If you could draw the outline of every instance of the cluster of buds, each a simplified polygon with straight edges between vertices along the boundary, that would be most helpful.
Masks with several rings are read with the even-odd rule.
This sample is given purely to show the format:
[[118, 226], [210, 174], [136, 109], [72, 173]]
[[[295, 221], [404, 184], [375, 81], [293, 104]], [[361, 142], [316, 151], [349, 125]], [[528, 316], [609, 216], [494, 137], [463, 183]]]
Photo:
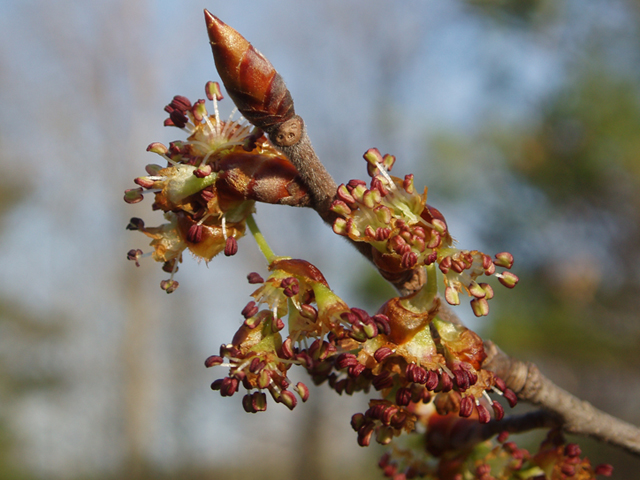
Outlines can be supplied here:
[[472, 297], [471, 306], [475, 316], [487, 315], [489, 311], [488, 301], [493, 297], [493, 289], [488, 283], [478, 282], [478, 277], [494, 275], [505, 287], [512, 288], [518, 283], [518, 277], [510, 272], [496, 273], [496, 267], [510, 269], [513, 264], [513, 257], [507, 252], [498, 253], [494, 259], [479, 251], [461, 250], [453, 247], [453, 242], [443, 215], [435, 208], [426, 203], [427, 189], [421, 194], [416, 192], [413, 181], [413, 175], [407, 175], [402, 179], [389, 175], [396, 159], [391, 155], [381, 155], [377, 149], [370, 149], [364, 155], [371, 180], [369, 188], [363, 180], [353, 180], [339, 186], [336, 198], [331, 208], [338, 216], [333, 225], [334, 231], [357, 242], [365, 242], [371, 245], [372, 258], [382, 275], [390, 281], [397, 281], [415, 268], [437, 264], [444, 275], [445, 288], [445, 298], [450, 305], [460, 304], [459, 293], [464, 292]]
[[[486, 357], [481, 338], [466, 327], [444, 320], [438, 316], [439, 299], [432, 296], [429, 285], [415, 295], [390, 299], [372, 316], [362, 309], [351, 308], [332, 291], [320, 271], [307, 261], [275, 256], [269, 264], [270, 275], [265, 280], [256, 272], [248, 276], [249, 283], [261, 285], [252, 295], [254, 299], [241, 311], [245, 320], [231, 343], [221, 346], [220, 355], [210, 356], [205, 365], [229, 367], [229, 375], [211, 385], [224, 396], [234, 395], [241, 383], [247, 390], [243, 404], [246, 411], [253, 413], [266, 409], [264, 390], [268, 390], [275, 401], [294, 409], [298, 401], [289, 389], [288, 369], [294, 365], [304, 368], [317, 386], [325, 382], [339, 394], [374, 390], [380, 393], [382, 398], [372, 399], [366, 412], [353, 415], [351, 423], [360, 445], [367, 446], [372, 438], [385, 445], [401, 433], [415, 431], [420, 407], [431, 403], [441, 415], [454, 412], [462, 417], [475, 417], [479, 423], [488, 423], [492, 417], [498, 420], [504, 416], [504, 407], [489, 394], [502, 395], [512, 407], [517, 401], [515, 394], [494, 374], [481, 367]], [[310, 393], [305, 385], [298, 384], [294, 389], [304, 401]], [[284, 319], [287, 319], [288, 333], [283, 340]]]
[[[487, 316], [494, 289], [479, 277], [495, 276], [502, 285], [513, 289], [519, 279], [509, 271], [514, 263], [511, 254], [503, 252], [491, 257], [481, 252], [456, 249], [442, 213], [426, 203], [428, 191], [416, 192], [411, 174], [402, 179], [389, 175], [396, 158], [371, 148], [364, 155], [371, 184], [356, 179], [339, 186], [330, 209], [336, 215], [332, 230], [356, 242], [368, 243], [373, 262], [384, 277], [398, 286], [417, 272], [427, 279], [409, 295], [389, 299], [374, 315], [349, 306], [332, 291], [322, 273], [307, 261], [275, 256], [262, 237], [252, 217], [256, 202], [316, 207], [307, 166], [294, 157], [306, 181], [282, 151], [293, 153], [305, 127], [294, 111], [291, 95], [270, 62], [238, 33], [205, 10], [208, 33], [217, 69], [234, 103], [250, 122], [220, 119], [217, 102], [222, 99], [218, 83], [208, 82], [204, 90], [215, 111], [210, 115], [202, 98], [194, 103], [178, 95], [166, 107], [165, 125], [182, 129], [188, 138], [168, 144], [152, 143], [147, 150], [162, 157], [164, 165], [147, 165], [147, 175], [134, 179], [137, 186], [124, 192], [126, 203], [139, 203], [145, 194], [154, 194], [153, 209], [163, 211], [167, 224], [147, 228], [143, 220], [132, 217], [127, 229], [140, 231], [151, 238], [152, 251], [132, 250], [126, 256], [138, 266], [140, 258], [151, 255], [171, 276], [160, 285], [169, 294], [179, 286], [173, 278], [185, 250], [207, 262], [222, 251], [228, 256], [235, 255], [248, 224], [268, 262], [269, 276], [250, 273], [248, 282], [259, 286], [241, 313], [244, 320], [230, 343], [222, 345], [218, 354], [205, 359], [205, 367], [228, 367], [228, 375], [213, 382], [210, 388], [229, 398], [245, 388], [242, 405], [247, 413], [256, 413], [267, 409], [267, 394], [290, 409], [309, 398], [310, 390], [302, 381], [293, 385], [287, 374], [293, 365], [304, 368], [316, 386], [325, 383], [339, 394], [376, 391], [365, 412], [352, 415], [351, 424], [362, 447], [372, 441], [393, 447], [378, 463], [386, 477], [398, 480], [420, 477], [444, 480], [525, 478], [587, 480], [612, 473], [609, 465], [592, 466], [575, 444], [566, 444], [559, 432], [552, 432], [535, 455], [519, 448], [502, 433], [494, 445], [478, 432], [492, 420], [503, 420], [506, 403], [512, 408], [518, 400], [502, 379], [482, 366], [487, 357], [481, 337], [442, 314], [438, 286], [438, 268], [444, 280], [444, 301], [458, 306], [461, 292], [470, 296], [474, 315]], [[403, 449], [390, 442], [403, 433], [420, 446]]]
[[443, 416], [431, 411], [427, 421], [428, 427], [425, 435], [421, 437], [424, 447], [436, 461], [426, 462], [410, 450], [395, 448], [384, 454], [379, 464], [385, 476], [398, 480], [408, 478], [415, 478], [414, 472], [418, 472], [422, 478], [444, 480], [489, 480], [519, 478], [535, 480], [595, 480], [596, 476], [609, 477], [613, 470], [610, 464], [592, 465], [588, 458], [582, 456], [581, 448], [576, 443], [567, 443], [559, 430], [551, 430], [546, 438], [540, 445], [536, 453], [532, 453], [509, 440], [509, 432], [503, 431], [493, 440], [480, 441], [470, 444], [469, 441], [478, 435], [477, 422], [451, 414]]
[[254, 211], [255, 202], [295, 205], [304, 205], [307, 201], [306, 189], [300, 181], [298, 172], [288, 159], [270, 144], [261, 130], [252, 127], [243, 120], [220, 120], [217, 103], [222, 98], [218, 82], [208, 82], [205, 88], [206, 96], [214, 104], [214, 113], [209, 115], [203, 98], [193, 103], [184, 96], [176, 96], [164, 109], [169, 115], [164, 124], [182, 129], [188, 136], [186, 140], [171, 142], [168, 147], [159, 143], [152, 143], [147, 150], [159, 155], [165, 162], [165, 166], [153, 164], [146, 167], [147, 175], [134, 179], [138, 187], [126, 190], [124, 198], [127, 203], [141, 202], [144, 194], [151, 193], [155, 195], [152, 209], [164, 211], [167, 223], [157, 227], [146, 227], [141, 219], [133, 218], [127, 228], [140, 231], [152, 238], [153, 252], [145, 253], [138, 249], [129, 251], [128, 258], [138, 265], [141, 257], [151, 255], [155, 260], [163, 263], [163, 269], [172, 275], [160, 285], [170, 294], [179, 285], [173, 279], [184, 250], [188, 250], [195, 256], [208, 261], [222, 251], [229, 257], [237, 252], [237, 240], [244, 235], [246, 217]]

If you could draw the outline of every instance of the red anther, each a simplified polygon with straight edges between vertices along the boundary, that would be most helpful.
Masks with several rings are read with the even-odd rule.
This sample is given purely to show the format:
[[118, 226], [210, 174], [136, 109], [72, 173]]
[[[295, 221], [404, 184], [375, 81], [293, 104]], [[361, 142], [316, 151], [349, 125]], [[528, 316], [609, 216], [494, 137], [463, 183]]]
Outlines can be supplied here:
[[465, 396], [460, 400], [459, 415], [462, 417], [468, 417], [473, 413], [474, 402], [473, 397], [469, 396]]
[[378, 241], [383, 241], [388, 239], [391, 233], [391, 229], [387, 227], [378, 227], [376, 230], [375, 235], [375, 239]]
[[238, 389], [239, 382], [238, 379], [230, 377], [225, 377], [222, 381], [221, 387], [220, 388], [221, 396], [232, 396]]
[[453, 382], [450, 376], [445, 372], [441, 372], [440, 375], [439, 389], [443, 392], [447, 392], [451, 390], [453, 387]]
[[204, 166], [199, 168], [195, 170], [194, 170], [193, 174], [198, 178], [204, 178], [212, 174], [212, 169], [211, 165], [206, 165]]
[[498, 442], [503, 443], [509, 438], [509, 432], [505, 430], [498, 435], [497, 440]]
[[285, 406], [291, 410], [293, 410], [297, 404], [297, 400], [293, 393], [287, 390], [283, 390], [285, 391], [282, 391], [279, 399], [279, 402], [284, 404]]
[[359, 363], [356, 364], [349, 367], [348, 367], [347, 371], [348, 375], [352, 378], [356, 378], [364, 371], [366, 367], [363, 365]]
[[575, 475], [576, 471], [574, 466], [566, 463], [564, 463], [561, 467], [561, 472], [565, 475], [569, 477], [571, 477]]
[[210, 368], [210, 367], [219, 365], [223, 363], [224, 359], [220, 356], [212, 355], [205, 360], [205, 367]]
[[212, 390], [216, 391], [220, 390], [224, 379], [218, 379], [213, 382], [212, 381], [211, 388]]
[[512, 390], [507, 388], [503, 391], [503, 395], [506, 400], [507, 398], [507, 400], [509, 404], [512, 408], [516, 405], [518, 400], [516, 395]]
[[258, 284], [265, 283], [263, 279], [259, 274], [255, 272], [252, 272], [247, 275], [247, 279], [249, 284]]
[[573, 443], [570, 443], [566, 445], [564, 450], [564, 454], [569, 457], [579, 457], [582, 453], [580, 448], [577, 444]]
[[411, 251], [406, 251], [402, 256], [401, 262], [401, 266], [406, 269], [410, 269], [414, 267], [417, 263], [417, 255], [415, 252]]
[[452, 371], [455, 378], [455, 382], [458, 387], [460, 391], [464, 391], [468, 389], [470, 385], [469, 378], [466, 371], [461, 368], [457, 368]]
[[393, 353], [392, 349], [387, 347], [379, 347], [374, 354], [374, 357], [377, 362], [381, 362], [386, 358]]
[[494, 261], [495, 265], [509, 269], [513, 266], [514, 259], [512, 255], [508, 252], [501, 252], [495, 255], [496, 260]]
[[258, 313], [258, 307], [254, 301], [250, 301], [244, 308], [241, 313], [245, 319], [247, 319], [254, 316], [254, 315]]
[[127, 254], [127, 260], [132, 261], [134, 261], [136, 266], [139, 267], [140, 265], [138, 258], [139, 256], [143, 254], [142, 250], [138, 249], [131, 249]]
[[365, 186], [366, 188], [366, 182], [362, 180], [358, 179], [352, 179], [346, 185], [349, 190], [351, 190], [359, 186]]
[[377, 391], [382, 390], [389, 387], [393, 386], [394, 380], [387, 371], [383, 371], [380, 375], [373, 377], [372, 384]]
[[442, 259], [439, 265], [439, 267], [443, 274], [446, 274], [449, 270], [450, 269], [452, 264], [452, 260], [450, 256], [447, 256]]
[[298, 394], [303, 402], [307, 401], [310, 395], [310, 393], [309, 389], [304, 383], [300, 382], [299, 381], [296, 385], [295, 389]]
[[358, 431], [365, 423], [366, 421], [365, 416], [361, 413], [357, 413], [352, 416], [350, 423], [354, 431]]
[[595, 467], [594, 472], [597, 475], [605, 476], [607, 477], [611, 476], [611, 475], [613, 471], [613, 466], [609, 464], [600, 464]]
[[368, 424], [362, 427], [358, 430], [358, 434], [357, 439], [359, 445], [364, 447], [369, 446], [370, 442], [374, 429], [374, 425]]
[[382, 314], [377, 314], [370, 318], [372, 318], [376, 325], [379, 331], [383, 334], [388, 336], [391, 332], [389, 321], [389, 319], [386, 315]]
[[202, 225], [192, 224], [189, 229], [186, 238], [189, 242], [196, 244], [202, 242], [203, 233], [203, 229]]
[[227, 237], [224, 252], [225, 256], [232, 256], [236, 254], [238, 250], [238, 245], [237, 240], [233, 237]]
[[501, 404], [496, 401], [492, 401], [492, 407], [494, 412], [495, 420], [501, 420], [504, 416], [504, 409]]
[[303, 352], [300, 352], [295, 355], [295, 359], [302, 362], [302, 366], [307, 369], [309, 369], [313, 367], [314, 363], [312, 359], [306, 351], [301, 351]]
[[432, 370], [428, 370], [427, 373], [427, 377], [425, 382], [425, 386], [427, 390], [432, 391], [436, 389], [438, 385], [439, 381], [438, 373], [436, 371]]
[[383, 454], [379, 461], [378, 462], [378, 467], [382, 469], [383, 468], [390, 463], [389, 462], [389, 461], [391, 457], [390, 453], [386, 452], [388, 453]]
[[482, 404], [477, 404], [476, 407], [478, 414], [478, 416], [480, 423], [487, 423], [491, 420], [491, 416], [488, 409]]
[[[192, 107], [192, 103], [189, 99], [185, 97], [180, 95], [176, 95], [171, 102], [167, 107], [172, 107], [184, 113]], [[165, 112], [167, 109], [165, 107]]]
[[340, 369], [344, 369], [359, 363], [355, 355], [350, 353], [341, 353], [336, 360], [336, 366]]
[[461, 273], [463, 272], [465, 268], [465, 264], [461, 261], [457, 260], [452, 260], [451, 265], [451, 269], [452, 269], [457, 273]]
[[260, 370], [260, 366], [261, 362], [259, 357], [254, 357], [251, 362], [249, 366], [250, 373], [251, 372], [255, 374]]
[[396, 396], [396, 404], [400, 406], [406, 406], [410, 404], [412, 397], [411, 389], [404, 387], [397, 389]]
[[499, 377], [495, 376], [494, 379], [495, 385], [500, 391], [504, 392], [507, 388], [506, 383]]
[[288, 338], [283, 342], [281, 349], [281, 354], [284, 359], [292, 359], [295, 353], [293, 349], [293, 343], [290, 337], [286, 337]]
[[126, 228], [128, 230], [135, 231], [143, 229], [145, 225], [143, 220], [139, 218], [135, 217], [132, 217], [129, 222], [129, 223]]
[[423, 384], [426, 382], [427, 375], [427, 371], [422, 367], [418, 365], [412, 363], [407, 365], [405, 373], [408, 381]]
[[258, 411], [254, 408], [253, 401], [253, 400], [250, 394], [246, 394], [243, 398], [242, 401], [243, 409], [248, 413], [255, 413]]
[[399, 412], [399, 408], [397, 406], [393, 405], [389, 405], [384, 409], [381, 420], [384, 425], [390, 425], [394, 416]]
[[272, 321], [272, 330], [273, 332], [277, 332], [281, 330], [286, 326], [284, 322], [281, 318], [277, 318]]

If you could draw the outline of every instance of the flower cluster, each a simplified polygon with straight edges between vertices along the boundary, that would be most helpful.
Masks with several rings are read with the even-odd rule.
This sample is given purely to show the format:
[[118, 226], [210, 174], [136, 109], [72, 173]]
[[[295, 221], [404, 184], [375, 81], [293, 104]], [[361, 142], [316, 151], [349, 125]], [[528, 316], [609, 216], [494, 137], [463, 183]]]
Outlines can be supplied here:
[[540, 445], [536, 453], [532, 453], [509, 440], [509, 433], [504, 431], [494, 440], [469, 442], [480, 435], [477, 422], [451, 414], [442, 416], [432, 411], [428, 415], [426, 435], [415, 435], [414, 442], [432, 455], [432, 461], [426, 461], [424, 456], [416, 455], [415, 448], [401, 448], [396, 446], [384, 454], [379, 463], [384, 475], [395, 480], [404, 480], [418, 477], [436, 480], [493, 480], [519, 478], [537, 480], [594, 480], [596, 475], [608, 477], [612, 472], [612, 466], [604, 463], [593, 467], [587, 457], [581, 457], [582, 453], [577, 444], [566, 442], [560, 431], [552, 430]]
[[[381, 398], [371, 399], [368, 411], [353, 415], [351, 424], [358, 435], [358, 443], [366, 447], [374, 437], [378, 443], [387, 444], [396, 436], [416, 430], [420, 409], [430, 403], [441, 415], [454, 412], [462, 417], [472, 417], [485, 424], [493, 417], [498, 420], [504, 416], [504, 407], [489, 394], [502, 395], [512, 407], [517, 401], [515, 394], [496, 376], [481, 367], [486, 356], [481, 338], [466, 327], [449, 322], [438, 316], [440, 302], [432, 290], [434, 275], [429, 276], [427, 285], [416, 294], [387, 301], [373, 317], [362, 309], [351, 308], [331, 291], [324, 277], [316, 267], [306, 261], [274, 256], [269, 265], [270, 274], [265, 281], [258, 273], [249, 274], [249, 282], [261, 286], [251, 295], [255, 298], [241, 311], [245, 320], [231, 343], [221, 346], [220, 354], [209, 357], [205, 363], [207, 367], [222, 365], [229, 368], [229, 375], [212, 383], [212, 388], [225, 396], [233, 395], [242, 383], [247, 391], [243, 401], [245, 410], [254, 413], [266, 409], [266, 391], [277, 401], [292, 409], [297, 405], [296, 397], [288, 389], [291, 383], [287, 377], [287, 370], [294, 365], [305, 368], [316, 386], [326, 382], [339, 394], [373, 390], [380, 392]], [[308, 398], [309, 389], [299, 382], [294, 389], [303, 401]], [[288, 323], [288, 335], [283, 339], [284, 317]]]
[[472, 297], [471, 306], [476, 316], [488, 315], [489, 309], [488, 301], [493, 297], [493, 289], [488, 283], [478, 281], [480, 276], [496, 276], [501, 283], [511, 289], [518, 283], [518, 277], [510, 272], [496, 273], [496, 266], [510, 269], [513, 264], [513, 257], [507, 252], [498, 253], [494, 259], [479, 251], [461, 250], [453, 247], [453, 242], [443, 215], [435, 208], [426, 203], [426, 187], [422, 194], [416, 193], [412, 175], [407, 175], [402, 179], [389, 175], [396, 158], [388, 154], [383, 157], [377, 149], [370, 149], [364, 155], [371, 180], [369, 188], [363, 180], [353, 180], [339, 187], [332, 209], [339, 217], [334, 221], [333, 228], [335, 232], [357, 242], [365, 242], [371, 245], [373, 260], [383, 276], [392, 281], [399, 279], [412, 269], [437, 263], [444, 276], [446, 287], [444, 297], [450, 305], [460, 304], [459, 293], [464, 292]]
[[261, 130], [253, 128], [242, 120], [221, 120], [218, 112], [217, 101], [222, 99], [218, 83], [208, 82], [205, 88], [207, 98], [214, 104], [214, 114], [208, 114], [203, 98], [194, 103], [182, 96], [176, 96], [164, 109], [169, 115], [164, 125], [178, 127], [188, 134], [187, 140], [171, 142], [168, 147], [159, 143], [152, 143], [147, 150], [157, 154], [166, 162], [166, 166], [150, 165], [146, 167], [147, 175], [134, 179], [138, 187], [126, 190], [124, 198], [127, 203], [139, 203], [147, 192], [155, 195], [152, 209], [165, 211], [166, 223], [158, 227], [146, 227], [142, 219], [132, 218], [127, 228], [140, 231], [152, 239], [153, 251], [146, 254], [140, 250], [131, 250], [127, 257], [138, 265], [141, 257], [151, 255], [156, 261], [164, 263], [163, 269], [172, 275], [161, 283], [162, 288], [170, 294], [179, 284], [173, 279], [184, 250], [188, 250], [197, 257], [208, 261], [222, 251], [228, 256], [237, 253], [237, 240], [244, 235], [246, 218], [252, 212], [256, 201], [304, 206], [307, 197], [306, 190], [301, 183], [296, 169], [284, 156], [269, 143]]

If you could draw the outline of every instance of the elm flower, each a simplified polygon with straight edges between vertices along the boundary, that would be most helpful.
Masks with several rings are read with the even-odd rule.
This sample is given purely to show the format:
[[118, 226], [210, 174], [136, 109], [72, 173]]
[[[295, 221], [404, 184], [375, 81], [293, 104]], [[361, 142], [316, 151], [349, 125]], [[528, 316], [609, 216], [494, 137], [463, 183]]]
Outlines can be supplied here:
[[[302, 185], [297, 171], [287, 158], [270, 144], [261, 130], [253, 128], [243, 120], [220, 120], [217, 101], [223, 99], [216, 82], [208, 82], [205, 89], [207, 98], [213, 102], [214, 113], [209, 115], [203, 99], [193, 103], [184, 96], [176, 96], [164, 109], [170, 114], [164, 125], [178, 127], [188, 134], [187, 140], [171, 142], [168, 147], [156, 142], [149, 145], [147, 150], [160, 156], [167, 163], [166, 167], [153, 164], [146, 167], [147, 175], [134, 180], [138, 187], [126, 191], [124, 199], [128, 203], [139, 203], [148, 192], [154, 195], [153, 209], [164, 211], [169, 224], [147, 229], [140, 219], [131, 219], [128, 229], [141, 231], [153, 239], [151, 257], [165, 263], [165, 269], [171, 273], [171, 279], [162, 282], [168, 294], [176, 289], [178, 283], [173, 280], [182, 252], [187, 249], [197, 257], [208, 261], [222, 251], [229, 257], [237, 252], [237, 240], [244, 235], [246, 218], [255, 210], [255, 201], [303, 206], [308, 201], [306, 190]], [[145, 253], [132, 250], [127, 257], [137, 262]]]
[[463, 292], [472, 297], [471, 306], [475, 316], [487, 315], [489, 310], [488, 300], [493, 297], [493, 289], [489, 284], [478, 280], [481, 275], [494, 276], [506, 287], [512, 288], [518, 283], [518, 277], [510, 272], [496, 273], [496, 266], [510, 269], [513, 264], [513, 257], [508, 252], [498, 253], [494, 259], [479, 251], [461, 250], [455, 247], [444, 216], [435, 208], [427, 204], [427, 189], [421, 195], [415, 191], [412, 174], [401, 179], [388, 174], [395, 162], [395, 157], [387, 154], [382, 156], [377, 149], [370, 149], [364, 155], [371, 180], [369, 188], [364, 181], [354, 180], [339, 186], [331, 210], [338, 215], [333, 224], [334, 232], [357, 242], [370, 243], [373, 260], [382, 275], [392, 282], [405, 278], [406, 273], [416, 268], [429, 267], [437, 264], [444, 275], [446, 301], [452, 305], [460, 304], [459, 293]]

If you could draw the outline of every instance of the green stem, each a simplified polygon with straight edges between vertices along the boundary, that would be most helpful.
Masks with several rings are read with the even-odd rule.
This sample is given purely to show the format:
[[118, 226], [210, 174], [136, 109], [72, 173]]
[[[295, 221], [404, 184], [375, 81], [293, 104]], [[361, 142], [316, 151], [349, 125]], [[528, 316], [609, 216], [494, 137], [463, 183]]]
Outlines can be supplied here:
[[254, 219], [252, 213], [246, 218], [246, 222], [261, 252], [266, 258], [267, 262], [271, 262], [272, 258], [276, 256], [271, 249], [268, 244], [257, 225]]
[[427, 280], [423, 287], [413, 296], [402, 301], [402, 305], [406, 308], [417, 313], [422, 312], [426, 312], [430, 310], [434, 300], [438, 293], [438, 289], [436, 267], [436, 261], [426, 267]]

